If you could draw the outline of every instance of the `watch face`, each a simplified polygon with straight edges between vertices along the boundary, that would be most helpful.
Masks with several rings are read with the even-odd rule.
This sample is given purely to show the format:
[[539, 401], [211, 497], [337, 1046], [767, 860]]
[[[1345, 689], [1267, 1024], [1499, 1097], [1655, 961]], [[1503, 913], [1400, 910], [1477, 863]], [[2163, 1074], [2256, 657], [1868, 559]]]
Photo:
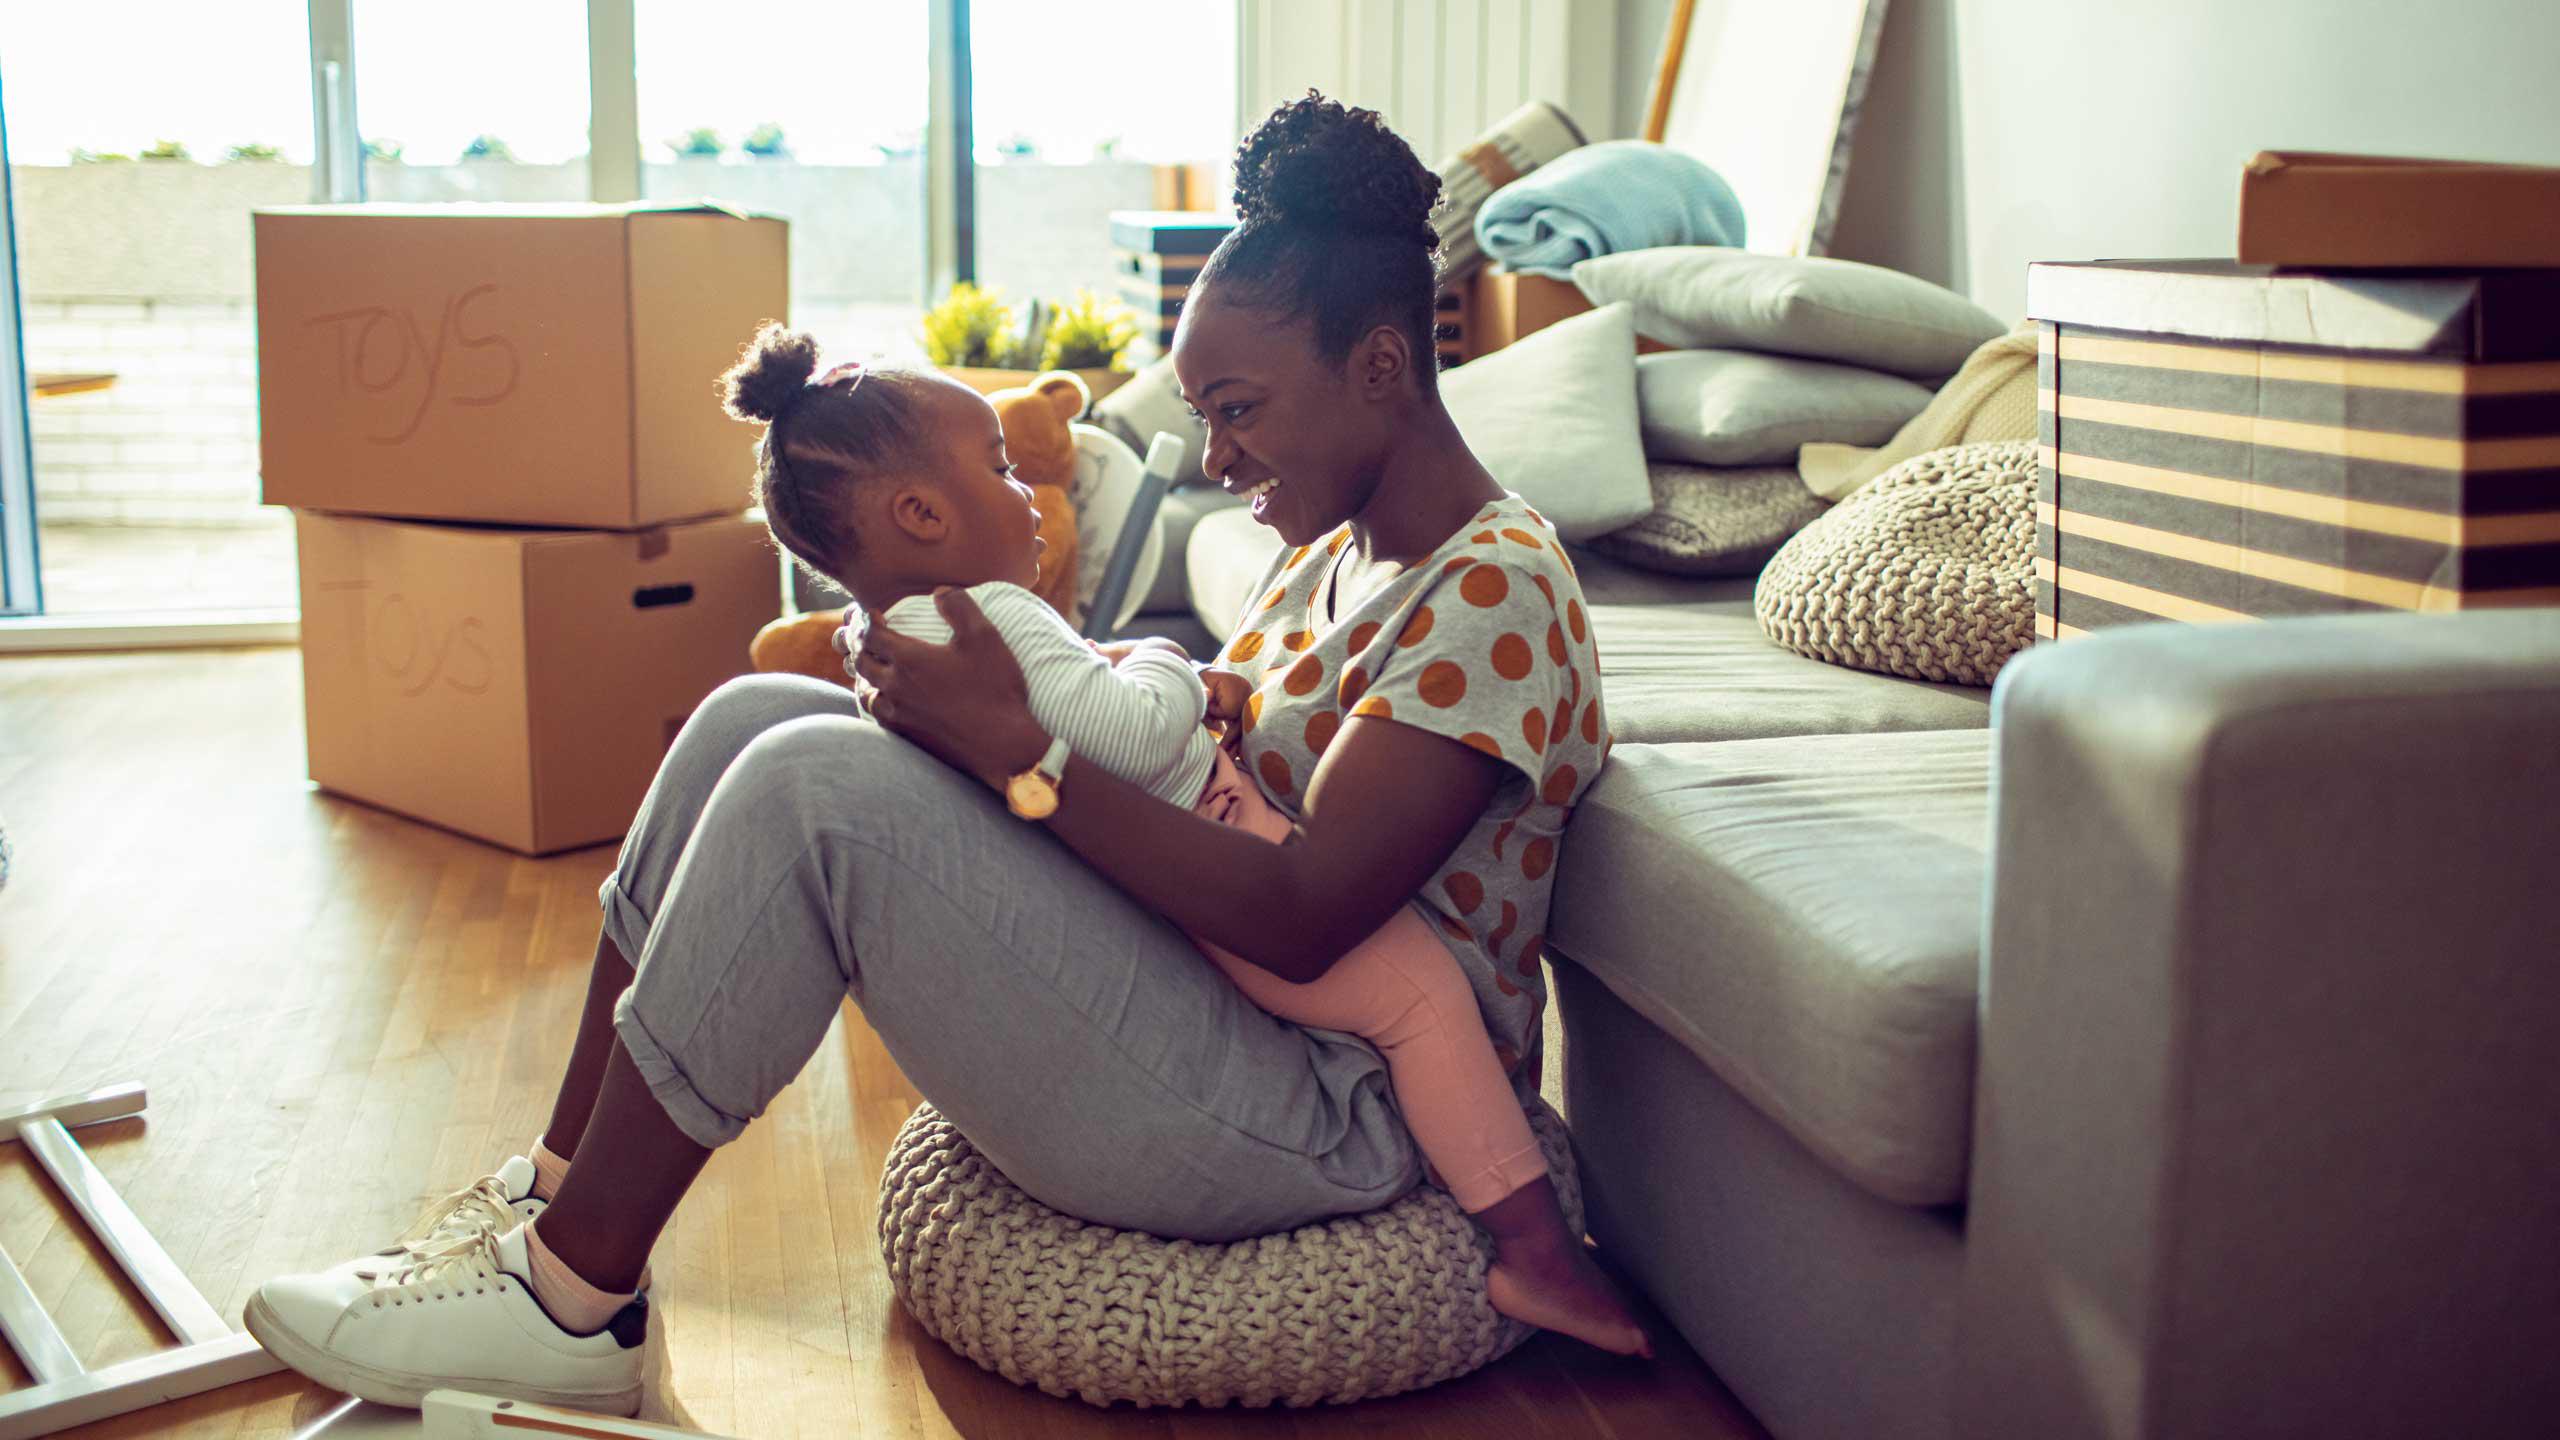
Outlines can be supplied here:
[[1007, 802], [1015, 814], [1027, 819], [1044, 819], [1055, 811], [1057, 804], [1057, 789], [1047, 777], [1035, 771], [1015, 776], [1007, 783]]

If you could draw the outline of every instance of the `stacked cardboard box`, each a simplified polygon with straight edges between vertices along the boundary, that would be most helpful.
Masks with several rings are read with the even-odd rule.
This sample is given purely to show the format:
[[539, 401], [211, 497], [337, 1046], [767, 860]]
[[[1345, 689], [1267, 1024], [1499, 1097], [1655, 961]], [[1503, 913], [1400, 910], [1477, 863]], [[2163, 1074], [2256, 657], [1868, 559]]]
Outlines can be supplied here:
[[722, 414], [714, 383], [761, 321], [787, 313], [787, 228], [782, 221], [705, 208], [576, 206], [294, 207], [255, 216], [264, 500], [297, 510], [309, 772], [323, 788], [534, 855], [620, 837], [668, 745], [701, 698], [744, 668], [748, 640], [780, 608], [773, 556], [761, 526], [745, 516], [753, 434]]
[[1137, 313], [1140, 333], [1132, 357], [1141, 362], [1169, 352], [1184, 297], [1210, 256], [1237, 223], [1231, 216], [1189, 211], [1113, 211], [1109, 217], [1110, 238], [1115, 249], [1116, 285], [1119, 298]]
[[2037, 632], [2056, 638], [2111, 624], [2160, 619], [2215, 621], [2346, 610], [2439, 610], [2560, 604], [2560, 269], [2309, 273], [2221, 261], [2121, 262], [2030, 266], [2029, 314], [2043, 323], [2039, 384], [2042, 446], [2036, 569]]

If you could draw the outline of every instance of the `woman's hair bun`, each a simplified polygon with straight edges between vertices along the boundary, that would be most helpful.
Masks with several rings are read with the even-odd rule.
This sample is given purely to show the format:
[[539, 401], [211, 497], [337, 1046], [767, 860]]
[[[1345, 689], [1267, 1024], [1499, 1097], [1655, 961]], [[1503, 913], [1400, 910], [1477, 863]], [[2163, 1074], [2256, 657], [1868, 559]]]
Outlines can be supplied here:
[[773, 423], [806, 389], [817, 368], [819, 352], [815, 338], [806, 332], [792, 331], [778, 322], [767, 322], [742, 351], [740, 361], [721, 377], [725, 410], [736, 419]]
[[1279, 106], [1245, 140], [1236, 155], [1235, 207], [1245, 224], [1287, 223], [1409, 239], [1426, 251], [1436, 251], [1440, 240], [1430, 220], [1442, 187], [1440, 180], [1374, 110], [1347, 108], [1311, 89], [1305, 97]]

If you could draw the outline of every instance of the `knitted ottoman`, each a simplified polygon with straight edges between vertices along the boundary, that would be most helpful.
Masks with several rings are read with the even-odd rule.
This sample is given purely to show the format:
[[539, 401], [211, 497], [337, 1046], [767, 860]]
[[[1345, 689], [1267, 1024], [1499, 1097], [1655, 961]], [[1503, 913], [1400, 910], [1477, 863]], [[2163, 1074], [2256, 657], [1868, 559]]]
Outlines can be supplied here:
[[[977, 1364], [1014, 1382], [1097, 1405], [1308, 1406], [1393, 1395], [1466, 1374], [1504, 1355], [1533, 1331], [1492, 1311], [1484, 1288], [1492, 1243], [1443, 1190], [1423, 1185], [1382, 1209], [1225, 1244], [1172, 1240], [1085, 1223], [1050, 1209], [1018, 1189], [928, 1104], [912, 1114], [890, 1147], [882, 1181], [878, 1227], [883, 1255], [897, 1298], [924, 1329]], [[1583, 1225], [1581, 1197], [1564, 1123], [1541, 1101], [1529, 1115], [1570, 1225]]]

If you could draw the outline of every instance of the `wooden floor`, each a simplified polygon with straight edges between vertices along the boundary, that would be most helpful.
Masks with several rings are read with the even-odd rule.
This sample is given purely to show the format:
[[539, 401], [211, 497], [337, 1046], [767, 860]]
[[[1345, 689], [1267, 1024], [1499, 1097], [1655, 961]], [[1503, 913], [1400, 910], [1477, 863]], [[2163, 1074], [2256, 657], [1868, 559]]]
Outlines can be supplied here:
[[[218, 1310], [235, 1319], [254, 1285], [272, 1273], [327, 1264], [385, 1243], [427, 1201], [526, 1147], [545, 1121], [585, 982], [609, 848], [534, 862], [314, 792], [303, 779], [297, 659], [290, 649], [0, 660], [0, 806], [19, 857], [0, 904], [0, 1105], [120, 1081], [149, 1087], [146, 1116], [81, 1130], [81, 1142]], [[1543, 1337], [1475, 1376], [1415, 1396], [1318, 1411], [1105, 1412], [1012, 1387], [923, 1336], [892, 1301], [873, 1238], [876, 1181], [887, 1143], [917, 1098], [850, 1008], [807, 1070], [742, 1139], [717, 1153], [657, 1252], [649, 1416], [743, 1437], [1080, 1436], [1753, 1437], [1763, 1432], [1657, 1318], [1667, 1354], [1648, 1366]], [[101, 1366], [167, 1345], [168, 1338], [20, 1147], [0, 1144], [0, 1237], [86, 1364]], [[343, 1400], [287, 1373], [86, 1428], [78, 1436], [288, 1436]], [[28, 1380], [0, 1346], [0, 1389]]]

